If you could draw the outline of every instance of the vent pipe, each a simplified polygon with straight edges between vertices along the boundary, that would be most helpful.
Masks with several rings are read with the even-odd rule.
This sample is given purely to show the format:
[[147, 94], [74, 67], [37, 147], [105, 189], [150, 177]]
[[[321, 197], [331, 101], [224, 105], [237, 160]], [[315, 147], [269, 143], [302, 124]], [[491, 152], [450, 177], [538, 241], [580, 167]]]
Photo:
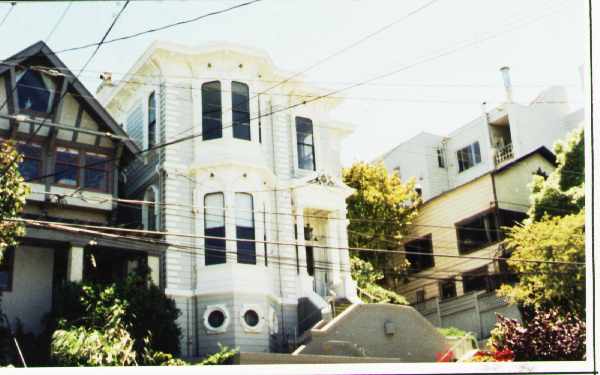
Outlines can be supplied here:
[[503, 66], [505, 67], [500, 68], [502, 75], [503, 80], [506, 93], [506, 99], [508, 103], [512, 103], [512, 86], [510, 78], [510, 68], [507, 66]]

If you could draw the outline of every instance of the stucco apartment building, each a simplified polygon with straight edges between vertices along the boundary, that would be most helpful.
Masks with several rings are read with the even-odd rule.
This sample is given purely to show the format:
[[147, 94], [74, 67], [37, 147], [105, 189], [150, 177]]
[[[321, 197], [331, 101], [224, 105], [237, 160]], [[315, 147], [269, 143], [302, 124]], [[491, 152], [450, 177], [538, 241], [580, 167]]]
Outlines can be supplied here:
[[[528, 106], [512, 102], [509, 69], [503, 68], [507, 98], [506, 102], [497, 107], [485, 111], [482, 115], [444, 137], [426, 133], [422, 133], [402, 143], [379, 158], [390, 172], [395, 171], [404, 179], [415, 177], [424, 202], [403, 243], [407, 258], [412, 264], [408, 281], [398, 287], [398, 292], [402, 294], [437, 325], [446, 326], [453, 325], [476, 332], [480, 336], [486, 336], [486, 328], [494, 324], [494, 312], [504, 308], [507, 315], [519, 316], [517, 310], [506, 308], [506, 304], [483, 291], [491, 291], [501, 283], [511, 281], [507, 266], [490, 260], [469, 258], [488, 258], [506, 255], [500, 244], [503, 237], [502, 226], [511, 226], [525, 218], [529, 205], [529, 185], [533, 174], [548, 175], [554, 168], [554, 154], [550, 151], [555, 141], [565, 138], [570, 131], [582, 125], [584, 117], [583, 109], [572, 111], [568, 105], [565, 90], [560, 87], [552, 87], [543, 91]], [[477, 317], [457, 314], [462, 310], [471, 308]], [[477, 296], [458, 298], [463, 295], [476, 293], [488, 300], [476, 302]], [[444, 255], [449, 257], [410, 254], [410, 252]]]
[[113, 200], [119, 197], [118, 179], [121, 169], [133, 158], [138, 149], [114, 120], [75, 77], [58, 57], [41, 41], [6, 59], [0, 65], [0, 141], [12, 140], [25, 158], [18, 168], [31, 189], [22, 217], [31, 221], [27, 223], [25, 235], [17, 248], [8, 248], [0, 265], [0, 288], [2, 292], [2, 308], [13, 328], [18, 318], [26, 332], [39, 333], [42, 328], [42, 319], [52, 306], [54, 289], [63, 282], [87, 280], [108, 281], [120, 280], [143, 265], [150, 266], [152, 277], [157, 280], [164, 247], [135, 237], [124, 239], [114, 234], [100, 232], [72, 225], [114, 226], [117, 219], [117, 207]]
[[122, 222], [137, 222], [147, 229], [168, 232], [164, 239], [168, 244], [161, 283], [182, 312], [179, 322], [183, 330], [182, 347], [184, 356], [195, 356], [214, 351], [219, 343], [248, 352], [284, 351], [315, 323], [330, 315], [330, 302], [340, 298], [357, 302], [356, 287], [350, 276], [348, 251], [337, 249], [347, 247], [346, 197], [353, 191], [341, 182], [340, 141], [354, 130], [352, 125], [336, 121], [328, 114], [339, 102], [333, 98], [304, 105], [302, 101], [324, 92], [295, 80], [275, 85], [291, 75], [277, 69], [266, 53], [250, 48], [222, 43], [195, 47], [156, 41], [137, 60], [121, 81], [113, 82], [107, 78], [97, 95], [140, 149], [146, 149], [186, 137], [184, 141], [146, 153], [124, 172], [124, 193], [128, 198], [153, 202], [137, 210], [121, 210]]

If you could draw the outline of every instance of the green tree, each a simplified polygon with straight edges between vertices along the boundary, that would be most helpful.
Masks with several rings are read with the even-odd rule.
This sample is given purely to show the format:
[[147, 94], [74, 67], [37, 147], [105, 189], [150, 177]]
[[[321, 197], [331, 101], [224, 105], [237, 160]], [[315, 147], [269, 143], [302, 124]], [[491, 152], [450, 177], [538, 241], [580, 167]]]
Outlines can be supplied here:
[[532, 220], [540, 220], [546, 213], [550, 216], [563, 216], [577, 213], [585, 207], [585, 192], [584, 183], [585, 175], [584, 136], [583, 129], [578, 129], [571, 133], [566, 140], [557, 142], [554, 146], [557, 162], [557, 167], [546, 179], [542, 176], [535, 175], [530, 187], [532, 191], [531, 198], [532, 204], [529, 211], [529, 215]]
[[584, 227], [585, 219], [583, 211], [577, 214], [560, 217], [554, 217], [544, 216], [541, 220], [514, 227], [509, 230], [506, 241], [507, 246], [513, 253], [508, 263], [511, 268], [519, 274], [519, 282], [514, 285], [503, 285], [498, 292], [502, 296], [506, 297], [512, 302], [518, 303], [533, 310], [546, 310], [552, 307], [557, 308], [564, 312], [572, 312], [582, 317], [585, 311], [585, 267], [580, 266], [537, 262], [522, 262], [517, 260], [537, 260], [567, 262], [585, 262], [585, 242]]
[[[389, 174], [383, 163], [373, 164], [359, 162], [344, 170], [343, 175], [345, 184], [355, 189], [355, 193], [347, 198], [348, 216], [350, 223], [348, 227], [349, 243], [350, 247], [359, 247], [392, 250], [397, 250], [399, 246], [399, 241], [406, 232], [408, 226], [417, 214], [417, 208], [421, 201], [419, 196], [415, 190], [415, 181], [402, 182], [397, 173]], [[404, 257], [392, 257], [390, 253], [380, 252], [363, 252], [357, 254], [361, 259], [371, 262], [376, 269], [383, 270], [385, 281], [389, 284], [398, 277], [400, 271], [406, 268]]]
[[505, 243], [513, 259], [508, 261], [509, 266], [518, 273], [520, 280], [513, 286], [503, 285], [498, 293], [530, 310], [546, 310], [556, 308], [565, 313], [571, 312], [583, 317], [585, 313], [585, 267], [578, 265], [555, 264], [540, 262], [522, 262], [517, 260], [532, 260], [574, 262], [585, 262], [584, 165], [584, 146], [583, 129], [572, 132], [566, 140], [555, 143], [555, 150], [557, 157], [557, 168], [545, 179], [541, 176], [535, 176], [530, 187], [532, 191], [531, 198], [532, 205], [528, 213], [529, 217], [523, 224], [508, 229]]
[[11, 220], [18, 218], [24, 207], [26, 201], [26, 197], [29, 193], [29, 187], [24, 181], [19, 172], [18, 165], [22, 159], [21, 155], [17, 152], [12, 142], [0, 142], [0, 171], [4, 172], [0, 174], [0, 262], [2, 259], [6, 248], [17, 245], [17, 238], [24, 235], [25, 229], [23, 223]]
[[[409, 304], [404, 297], [377, 284], [384, 277], [382, 272], [374, 269], [373, 265], [369, 262], [361, 259], [355, 256], [351, 256], [350, 260], [351, 266], [351, 273], [352, 277], [357, 283], [357, 287], [375, 298], [377, 303], [386, 303], [406, 305]], [[376, 302], [367, 298], [366, 297], [365, 302]]]

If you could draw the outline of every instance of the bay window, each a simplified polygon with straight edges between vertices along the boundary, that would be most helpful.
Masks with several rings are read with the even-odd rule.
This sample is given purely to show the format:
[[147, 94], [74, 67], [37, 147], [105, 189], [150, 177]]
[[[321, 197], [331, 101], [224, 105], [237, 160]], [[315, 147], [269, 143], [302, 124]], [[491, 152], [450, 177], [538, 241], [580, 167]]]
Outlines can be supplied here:
[[224, 239], [216, 238], [205, 238], [205, 265], [210, 265], [226, 263], [226, 251], [225, 230], [225, 220], [224, 197], [223, 193], [211, 193], [205, 195], [204, 202], [204, 222], [205, 236], [212, 237], [221, 237]]
[[222, 117], [221, 94], [221, 85], [219, 81], [215, 81], [211, 82], [203, 83], [201, 90], [202, 98], [202, 139], [207, 140], [221, 138], [222, 136]]
[[251, 140], [250, 120], [249, 91], [248, 85], [234, 81], [232, 84], [232, 115], [233, 137], [238, 139]]
[[256, 264], [256, 251], [255, 234], [255, 230], [253, 210], [253, 199], [252, 195], [245, 193], [236, 193], [235, 198], [236, 196], [236, 227], [237, 249], [237, 257], [238, 263], [252, 264]]

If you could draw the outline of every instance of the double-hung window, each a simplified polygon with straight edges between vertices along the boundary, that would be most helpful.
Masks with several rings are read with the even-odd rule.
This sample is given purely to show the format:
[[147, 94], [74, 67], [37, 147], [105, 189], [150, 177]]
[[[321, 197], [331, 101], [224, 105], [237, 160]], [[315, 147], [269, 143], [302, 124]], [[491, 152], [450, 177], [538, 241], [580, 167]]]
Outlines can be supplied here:
[[232, 103], [233, 137], [238, 139], [251, 140], [249, 97], [249, 89], [247, 84], [233, 81], [232, 84]]
[[[19, 171], [21, 175], [25, 181], [30, 181], [38, 179], [42, 174], [42, 148], [40, 145], [22, 142], [21, 142], [17, 144], [18, 151], [22, 154], [23, 158], [22, 162], [19, 165]], [[39, 181], [33, 181], [36, 182], [41, 182]]]
[[109, 163], [107, 155], [89, 152], [85, 152], [85, 157], [84, 179], [83, 188], [92, 190], [96, 190], [104, 192], [108, 191], [109, 171]]
[[300, 117], [296, 117], [296, 131], [297, 143], [298, 165], [298, 169], [311, 170], [316, 170], [315, 161], [313, 127], [313, 123], [311, 119]]
[[[205, 195], [204, 201], [205, 213], [204, 217], [205, 235], [209, 238], [205, 238], [205, 264], [210, 265], [226, 263], [226, 251], [225, 230], [225, 220], [224, 197], [223, 193], [212, 193]], [[222, 237], [220, 238], [212, 238], [214, 237]]]
[[75, 187], [79, 186], [80, 158], [79, 150], [63, 147], [57, 147], [55, 157], [56, 157], [54, 181], [56, 184], [71, 187]]
[[237, 248], [237, 257], [238, 263], [252, 264], [256, 264], [256, 254], [255, 231], [255, 227], [253, 211], [253, 196], [247, 193], [236, 193], [236, 226]]
[[146, 202], [142, 208], [143, 220], [144, 228], [150, 231], [154, 231], [158, 230], [158, 217], [159, 209], [158, 204], [159, 200], [158, 193], [155, 187], [151, 186], [146, 191], [144, 197], [144, 201]]
[[156, 107], [155, 92], [153, 92], [149, 95], [148, 102], [148, 148], [150, 149], [156, 145]]
[[207, 140], [221, 138], [222, 136], [222, 116], [221, 93], [221, 85], [219, 81], [203, 83], [201, 91], [202, 95], [202, 139]]
[[457, 151], [457, 155], [459, 170], [461, 172], [471, 168], [472, 167], [481, 162], [481, 156], [480, 147], [478, 142], [474, 142], [474, 143]]

